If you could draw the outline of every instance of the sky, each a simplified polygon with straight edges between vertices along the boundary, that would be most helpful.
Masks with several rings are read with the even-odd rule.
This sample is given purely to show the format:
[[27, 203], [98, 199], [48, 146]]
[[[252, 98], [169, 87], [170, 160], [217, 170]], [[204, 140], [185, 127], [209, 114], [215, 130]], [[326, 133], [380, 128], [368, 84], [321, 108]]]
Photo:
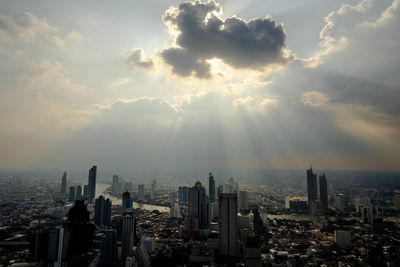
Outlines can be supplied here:
[[198, 1], [192, 2], [159, 0], [149, 1], [57, 1], [3, 0], [0, 9], [0, 169], [88, 169], [93, 163], [104, 169], [159, 173], [187, 170], [207, 173], [211, 170], [226, 169], [305, 169], [312, 165], [319, 169], [376, 170], [399, 170], [400, 136], [400, 0], [304, 0]]

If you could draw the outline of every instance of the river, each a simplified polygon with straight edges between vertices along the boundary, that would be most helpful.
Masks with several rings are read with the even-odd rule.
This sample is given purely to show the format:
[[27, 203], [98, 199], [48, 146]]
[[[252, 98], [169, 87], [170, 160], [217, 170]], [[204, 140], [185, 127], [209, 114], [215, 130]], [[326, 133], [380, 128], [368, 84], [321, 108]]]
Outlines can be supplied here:
[[[121, 205], [122, 199], [121, 197], [116, 197], [111, 195], [106, 191], [110, 186], [109, 184], [101, 183], [96, 183], [96, 197], [102, 195], [106, 198], [108, 198], [111, 200], [113, 205]], [[161, 212], [170, 212], [170, 208], [162, 206], [146, 204], [134, 202], [132, 202], [132, 207], [136, 209], [137, 208], [139, 208], [152, 211], [153, 210], [157, 210]]]

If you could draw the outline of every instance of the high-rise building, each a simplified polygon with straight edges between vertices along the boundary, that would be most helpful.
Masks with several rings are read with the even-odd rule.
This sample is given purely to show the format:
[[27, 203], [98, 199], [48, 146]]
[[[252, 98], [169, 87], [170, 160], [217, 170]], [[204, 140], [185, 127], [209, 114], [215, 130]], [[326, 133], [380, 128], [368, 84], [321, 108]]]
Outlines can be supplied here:
[[224, 184], [223, 193], [233, 193], [233, 187], [230, 183], [226, 183]]
[[173, 207], [175, 203], [176, 199], [176, 192], [174, 191], [172, 192], [170, 192], [169, 199], [170, 197], [169, 201], [170, 203], [170, 207]]
[[66, 193], [67, 185], [67, 174], [68, 173], [64, 172], [62, 177], [61, 186], [61, 193], [65, 193], [64, 194]]
[[180, 186], [179, 189], [179, 202], [187, 203], [189, 199], [189, 187], [185, 186]]
[[120, 187], [119, 176], [115, 175], [113, 175], [112, 191], [115, 194], [119, 194]]
[[88, 180], [88, 199], [89, 203], [93, 203], [95, 198], [96, 188], [97, 167], [98, 166], [93, 166], [89, 171]]
[[308, 201], [308, 205], [311, 205], [311, 202], [315, 201], [319, 198], [317, 198], [318, 193], [317, 182], [317, 175], [313, 173], [312, 167], [308, 170], [307, 171], [307, 185]]
[[189, 189], [189, 214], [187, 215], [194, 217], [195, 222], [197, 218], [197, 222], [195, 226], [196, 229], [204, 229], [208, 228], [209, 224], [208, 215], [208, 199], [206, 195], [206, 191], [204, 187], [202, 186], [200, 181], [195, 182], [195, 186]]
[[96, 225], [110, 225], [111, 221], [111, 209], [112, 203], [110, 199], [105, 199], [101, 194], [95, 201], [95, 212], [94, 221]]
[[226, 257], [234, 257], [238, 256], [239, 249], [237, 240], [238, 238], [238, 227], [237, 210], [238, 206], [237, 195], [236, 193], [222, 193], [219, 197], [219, 246], [219, 254]]
[[73, 202], [74, 200], [75, 202], [75, 196], [76, 198], [75, 193], [75, 188], [74, 186], [70, 186], [69, 191], [69, 201]]
[[153, 180], [152, 185], [151, 183], [150, 194], [150, 199], [153, 200], [155, 199], [155, 194], [156, 190], [157, 180]]
[[89, 195], [89, 187], [88, 185], [84, 185], [83, 190], [83, 200], [87, 200]]
[[399, 196], [398, 194], [394, 196], [393, 199], [393, 208], [397, 210], [400, 210], [400, 194]]
[[215, 180], [213, 175], [211, 174], [213, 173], [209, 173], [209, 198], [210, 202], [214, 203], [216, 199], [215, 196]]
[[116, 231], [112, 229], [105, 229], [104, 234], [101, 239], [101, 243], [100, 262], [100, 266], [103, 267], [114, 266], [114, 264], [117, 258], [116, 243]]
[[82, 186], [80, 185], [79, 184], [76, 188], [76, 198], [77, 200], [81, 200], [83, 199], [82, 192]]
[[233, 192], [237, 192], [235, 193], [239, 192], [239, 184], [237, 181], [234, 185], [233, 190]]
[[247, 211], [249, 210], [248, 201], [248, 192], [246, 191], [239, 191], [239, 210], [242, 211]]
[[135, 219], [133, 215], [133, 214], [128, 213], [123, 216], [122, 227], [122, 257], [123, 261], [127, 257], [132, 256], [135, 237], [134, 224]]
[[326, 210], [328, 209], [328, 201], [327, 184], [327, 180], [325, 174], [321, 174], [323, 175], [319, 176], [319, 184], [320, 202], [322, 207]]
[[142, 184], [141, 183], [138, 187], [138, 200], [140, 201], [144, 201], [144, 185]]
[[132, 207], [132, 202], [130, 194], [128, 191], [127, 191], [122, 194], [122, 206], [124, 209], [128, 209]]
[[217, 190], [217, 197], [219, 197], [219, 195], [223, 193], [223, 185], [218, 185]]
[[334, 207], [339, 211], [342, 212], [344, 212], [346, 205], [346, 198], [344, 194], [337, 194], [335, 197]]

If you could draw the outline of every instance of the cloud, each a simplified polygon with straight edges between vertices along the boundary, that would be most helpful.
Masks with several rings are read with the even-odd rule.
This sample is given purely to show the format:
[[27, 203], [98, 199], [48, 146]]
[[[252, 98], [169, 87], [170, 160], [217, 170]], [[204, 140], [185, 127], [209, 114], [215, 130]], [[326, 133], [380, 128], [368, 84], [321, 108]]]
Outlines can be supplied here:
[[77, 31], [73, 31], [71, 32], [67, 35], [67, 37], [68, 39], [74, 41], [78, 41], [78, 42], [83, 40], [83, 36], [78, 32]]
[[312, 91], [310, 92], [303, 93], [301, 101], [303, 102], [303, 104], [307, 106], [318, 107], [323, 105], [329, 101], [329, 98], [320, 92]]
[[110, 87], [119, 87], [127, 84], [132, 82], [133, 80], [133, 79], [125, 77], [126, 78], [121, 78], [114, 81], [110, 84]]
[[236, 17], [223, 18], [222, 7], [214, 1], [211, 0], [205, 3], [199, 1], [193, 2], [186, 2], [176, 7], [172, 7], [166, 11], [163, 17], [163, 21], [175, 37], [173, 46], [161, 51], [161, 56], [166, 63], [170, 65], [175, 74], [184, 77], [194, 75], [199, 78], [211, 78], [210, 65], [207, 61], [217, 57], [232, 67], [239, 69], [246, 68], [259, 70], [271, 64], [283, 65], [294, 59], [294, 55], [287, 49], [285, 44], [286, 34], [282, 26], [270, 17], [247, 20]]
[[126, 56], [125, 60], [131, 67], [136, 68], [150, 69], [153, 68], [153, 63], [152, 59], [149, 58], [147, 59], [143, 57], [143, 50], [139, 48], [133, 48]]

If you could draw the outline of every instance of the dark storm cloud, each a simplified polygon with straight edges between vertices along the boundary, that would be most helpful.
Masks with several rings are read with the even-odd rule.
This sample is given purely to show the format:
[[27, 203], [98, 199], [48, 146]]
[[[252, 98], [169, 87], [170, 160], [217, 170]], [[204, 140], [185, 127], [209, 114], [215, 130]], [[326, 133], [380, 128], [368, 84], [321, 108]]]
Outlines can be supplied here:
[[286, 48], [285, 42], [286, 34], [282, 26], [271, 18], [255, 19], [248, 21], [235, 17], [231, 17], [223, 19], [218, 16], [222, 14], [222, 8], [218, 3], [211, 1], [204, 3], [197, 1], [183, 3], [177, 8], [172, 8], [167, 10], [163, 18], [164, 23], [168, 25], [171, 30], [179, 33], [175, 40], [177, 47], [173, 47], [163, 50], [161, 55], [165, 62], [172, 66], [174, 73], [180, 76], [189, 76], [193, 74], [200, 78], [206, 78], [210, 77], [210, 65], [205, 61], [214, 58], [218, 58], [235, 68], [246, 68], [257, 69], [262, 68], [270, 64], [285, 64], [291, 61], [294, 57]]
[[153, 61], [150, 59], [145, 59], [143, 56], [143, 52], [142, 50], [138, 48], [134, 48], [131, 52], [130, 51], [126, 57], [126, 61], [129, 65], [133, 67], [137, 67], [147, 69], [149, 69], [153, 67]]

